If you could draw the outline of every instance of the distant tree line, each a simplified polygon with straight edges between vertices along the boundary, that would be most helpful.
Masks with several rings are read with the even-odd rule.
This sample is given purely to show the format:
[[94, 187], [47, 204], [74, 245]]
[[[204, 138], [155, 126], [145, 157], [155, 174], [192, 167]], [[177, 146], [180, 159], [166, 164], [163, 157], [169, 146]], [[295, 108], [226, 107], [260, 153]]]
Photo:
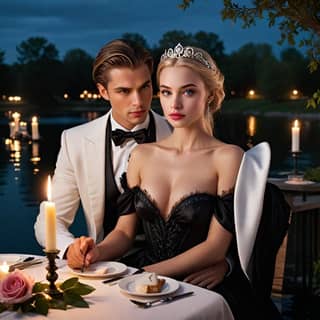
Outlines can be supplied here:
[[[222, 20], [230, 20], [234, 22], [241, 21], [243, 28], [249, 28], [255, 25], [258, 20], [263, 20], [268, 22], [269, 27], [276, 27], [280, 32], [280, 38], [278, 43], [282, 44], [286, 41], [293, 47], [304, 48], [309, 61], [307, 66], [311, 73], [320, 70], [320, 4], [319, 0], [310, 0], [306, 1], [296, 0], [256, 0], [246, 1], [246, 4], [242, 4], [241, 1], [231, 0], [222, 0], [223, 7], [220, 13]], [[320, 105], [320, 88], [310, 96], [307, 103], [307, 107], [311, 107], [315, 108]], [[185, 10], [190, 7], [195, 0], [180, 0], [179, 8]]]
[[[312, 94], [317, 87], [320, 81], [319, 73], [310, 74], [306, 67], [309, 61], [301, 52], [293, 48], [289, 48], [282, 51], [279, 58], [275, 56], [269, 44], [257, 44], [249, 43], [230, 54], [226, 54], [223, 42], [218, 35], [211, 32], [200, 31], [194, 34], [181, 31], [167, 31], [156, 45], [151, 48], [142, 35], [135, 33], [124, 33], [121, 38], [129, 39], [138, 42], [151, 51], [157, 64], [164, 49], [170, 47], [174, 47], [179, 41], [184, 45], [193, 45], [207, 50], [215, 59], [225, 75], [225, 86], [227, 98], [236, 97], [245, 97], [250, 89], [254, 89], [259, 94], [267, 99], [276, 100], [287, 99], [292, 89], [297, 89], [307, 96]], [[93, 57], [80, 48], [69, 50], [61, 60], [56, 46], [43, 37], [31, 37], [17, 45], [17, 61], [11, 65], [4, 64], [5, 52], [0, 49], [0, 95], [20, 95], [28, 102], [43, 106], [48, 106], [61, 103], [65, 92], [72, 99], [78, 99], [83, 90], [96, 91], [91, 75]], [[155, 92], [156, 94], [156, 84], [154, 83]]]

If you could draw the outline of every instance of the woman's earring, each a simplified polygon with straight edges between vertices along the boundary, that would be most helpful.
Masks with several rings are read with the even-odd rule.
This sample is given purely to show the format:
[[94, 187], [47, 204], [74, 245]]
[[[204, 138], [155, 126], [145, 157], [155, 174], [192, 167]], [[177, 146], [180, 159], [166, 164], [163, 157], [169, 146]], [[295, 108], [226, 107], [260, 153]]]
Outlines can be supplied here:
[[211, 111], [210, 101], [208, 101], [207, 106], [207, 112], [210, 113]]

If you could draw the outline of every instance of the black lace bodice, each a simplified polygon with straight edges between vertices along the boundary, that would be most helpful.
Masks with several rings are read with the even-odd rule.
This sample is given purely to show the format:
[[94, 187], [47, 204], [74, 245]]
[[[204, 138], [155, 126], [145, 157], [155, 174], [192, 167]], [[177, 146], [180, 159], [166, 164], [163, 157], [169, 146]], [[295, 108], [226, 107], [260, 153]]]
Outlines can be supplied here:
[[158, 262], [175, 256], [206, 240], [212, 216], [215, 215], [220, 224], [226, 229], [233, 233], [233, 194], [228, 194], [221, 197], [206, 193], [193, 193], [183, 198], [173, 206], [169, 214], [168, 218], [164, 220], [154, 200], [146, 192], [137, 187], [130, 189], [124, 183], [125, 190], [118, 200], [118, 204], [120, 215], [130, 214], [135, 211], [141, 220], [146, 238], [146, 247], [139, 256], [139, 261], [135, 264], [140, 267], [144, 265]]

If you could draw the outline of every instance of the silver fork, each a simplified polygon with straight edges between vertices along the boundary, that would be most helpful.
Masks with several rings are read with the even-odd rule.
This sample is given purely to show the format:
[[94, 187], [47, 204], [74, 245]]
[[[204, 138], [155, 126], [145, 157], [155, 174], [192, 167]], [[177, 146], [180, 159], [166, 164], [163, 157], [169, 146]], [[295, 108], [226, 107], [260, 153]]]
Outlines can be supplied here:
[[154, 305], [155, 304], [159, 304], [171, 302], [191, 295], [195, 292], [191, 291], [190, 292], [186, 292], [184, 293], [171, 296], [169, 296], [159, 299], [151, 301], [145, 302], [140, 301], [136, 300], [130, 299], [131, 302], [142, 308], [148, 308]]

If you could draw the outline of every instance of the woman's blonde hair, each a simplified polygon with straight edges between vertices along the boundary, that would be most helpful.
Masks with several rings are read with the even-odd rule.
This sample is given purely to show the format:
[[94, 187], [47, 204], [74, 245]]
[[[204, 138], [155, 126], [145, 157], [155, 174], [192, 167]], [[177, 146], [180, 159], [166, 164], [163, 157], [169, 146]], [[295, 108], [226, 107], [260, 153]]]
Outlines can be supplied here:
[[213, 134], [213, 114], [218, 111], [221, 107], [222, 102], [225, 96], [224, 87], [224, 76], [219, 69], [211, 56], [203, 49], [195, 47], [184, 47], [179, 43], [175, 48], [166, 50], [162, 56], [157, 68], [157, 82], [159, 86], [159, 78], [162, 71], [165, 67], [180, 66], [188, 67], [199, 75], [203, 81], [208, 92], [208, 102], [205, 114], [205, 128], [209, 134]]

